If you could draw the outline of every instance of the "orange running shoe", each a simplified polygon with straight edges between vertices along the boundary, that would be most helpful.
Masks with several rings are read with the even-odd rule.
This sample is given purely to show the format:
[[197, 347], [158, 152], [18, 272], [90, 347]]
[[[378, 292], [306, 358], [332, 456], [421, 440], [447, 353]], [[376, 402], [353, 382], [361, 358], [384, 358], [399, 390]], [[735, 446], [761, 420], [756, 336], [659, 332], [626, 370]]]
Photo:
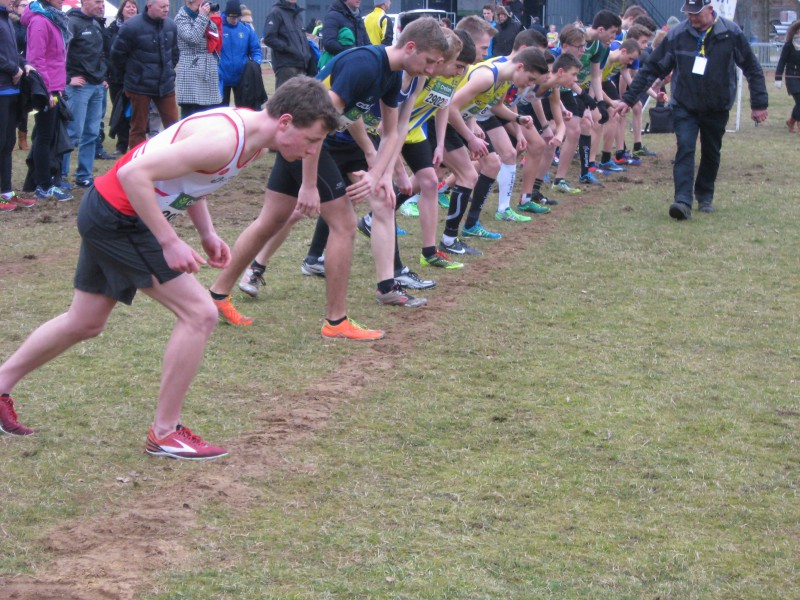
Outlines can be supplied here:
[[248, 326], [252, 324], [253, 320], [252, 318], [242, 315], [233, 305], [231, 301], [231, 297], [227, 296], [225, 299], [221, 300], [212, 299], [216, 306], [221, 316], [225, 318], [229, 324], [236, 326]]
[[198, 435], [194, 434], [187, 428], [179, 424], [174, 432], [159, 440], [155, 437], [152, 427], [148, 434], [146, 444], [146, 453], [156, 456], [163, 456], [177, 459], [192, 460], [208, 460], [223, 457], [229, 455], [225, 449], [208, 444]]
[[373, 330], [367, 329], [349, 318], [345, 318], [343, 322], [335, 326], [332, 325], [326, 320], [321, 332], [322, 337], [337, 339], [346, 339], [358, 341], [372, 341], [379, 340], [385, 337], [385, 332], [381, 330]]

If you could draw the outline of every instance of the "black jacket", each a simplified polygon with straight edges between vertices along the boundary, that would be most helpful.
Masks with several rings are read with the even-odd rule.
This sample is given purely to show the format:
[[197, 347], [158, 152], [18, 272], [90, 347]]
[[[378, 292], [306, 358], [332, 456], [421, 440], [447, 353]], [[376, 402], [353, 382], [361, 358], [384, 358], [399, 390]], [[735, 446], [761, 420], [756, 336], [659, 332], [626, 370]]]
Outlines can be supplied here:
[[246, 107], [255, 110], [261, 110], [263, 104], [269, 99], [264, 87], [261, 65], [250, 59], [245, 65], [240, 81], [234, 92], [237, 107]]
[[5, 10], [0, 10], [0, 89], [6, 89], [14, 87], [12, 84], [12, 80], [15, 74], [24, 66], [25, 62], [24, 58], [19, 54], [16, 42], [16, 33], [14, 27], [9, 18], [9, 13]]
[[19, 18], [13, 15], [11, 18], [15, 31], [16, 35], [17, 47], [20, 54], [25, 55], [27, 43], [27, 28], [21, 23]]
[[105, 80], [107, 71], [107, 61], [105, 56], [104, 29], [100, 23], [94, 18], [86, 15], [79, 9], [71, 9], [68, 13], [68, 25], [73, 35], [67, 51], [67, 79], [77, 76], [83, 76], [89, 84], [96, 85], [101, 83]]
[[111, 48], [111, 64], [123, 77], [125, 91], [157, 97], [162, 97], [175, 91], [175, 67], [178, 62], [177, 29], [172, 19], [152, 20], [146, 12], [129, 19], [122, 26]]
[[272, 64], [274, 69], [285, 67], [301, 68], [305, 70], [311, 57], [311, 52], [303, 26], [303, 8], [298, 7], [296, 3], [291, 3], [286, 0], [278, 0], [266, 17], [264, 29], [264, 43], [272, 49]]
[[779, 81], [786, 77], [786, 89], [789, 94], [796, 94], [800, 93], [800, 51], [794, 48], [791, 38], [783, 46], [776, 68], [775, 75], [775, 80]]
[[512, 18], [508, 18], [503, 24], [497, 23], [496, 28], [499, 31], [493, 39], [493, 56], [508, 56], [513, 50], [514, 41], [518, 33], [523, 30], [522, 24]]
[[690, 112], [703, 113], [723, 111], [731, 108], [736, 98], [736, 82], [735, 66], [740, 66], [749, 84], [751, 108], [755, 110], [767, 109], [768, 105], [768, 96], [762, 69], [741, 29], [732, 21], [719, 17], [705, 41], [705, 54], [708, 61], [703, 76], [692, 73], [698, 50], [699, 33], [685, 21], [671, 29], [659, 46], [655, 49], [621, 99], [632, 107], [641, 93], [647, 90], [656, 78], [663, 79], [672, 71], [672, 100]]
[[337, 42], [338, 31], [345, 26], [354, 32], [355, 46], [365, 46], [371, 44], [362, 18], [353, 14], [345, 4], [343, 0], [334, 0], [324, 18], [322, 33], [322, 48], [334, 56], [348, 48]]

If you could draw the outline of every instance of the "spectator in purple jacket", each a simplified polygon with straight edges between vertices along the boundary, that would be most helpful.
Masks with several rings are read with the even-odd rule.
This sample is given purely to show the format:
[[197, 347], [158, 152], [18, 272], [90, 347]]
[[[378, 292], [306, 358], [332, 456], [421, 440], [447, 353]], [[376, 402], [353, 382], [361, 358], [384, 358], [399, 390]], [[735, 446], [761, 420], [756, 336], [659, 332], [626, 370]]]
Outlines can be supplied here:
[[[72, 200], [73, 196], [54, 184], [51, 173], [51, 142], [55, 139], [58, 123], [57, 103], [63, 101], [62, 95], [66, 88], [66, 49], [71, 37], [67, 23], [67, 16], [62, 12], [63, 0], [41, 0], [31, 2], [21, 18], [21, 23], [27, 27], [27, 62], [39, 72], [50, 95], [49, 107], [36, 113], [31, 155], [36, 197], [40, 199], [51, 198], [60, 201]], [[60, 163], [56, 172], [60, 181]]]
[[0, 0], [0, 211], [4, 212], [16, 209], [18, 199], [12, 189], [12, 154], [16, 139], [15, 134], [17, 119], [19, 89], [18, 84], [24, 73], [30, 69], [18, 50], [15, 30], [9, 15], [10, 0]]

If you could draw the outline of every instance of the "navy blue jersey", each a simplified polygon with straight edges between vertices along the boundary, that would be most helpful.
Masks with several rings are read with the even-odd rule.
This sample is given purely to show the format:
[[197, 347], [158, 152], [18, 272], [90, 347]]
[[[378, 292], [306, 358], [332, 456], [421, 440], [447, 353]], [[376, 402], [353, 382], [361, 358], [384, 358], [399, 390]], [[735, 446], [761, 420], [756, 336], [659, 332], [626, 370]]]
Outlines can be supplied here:
[[[391, 71], [385, 46], [364, 46], [350, 49], [335, 56], [320, 72], [316, 77], [329, 89], [337, 94], [346, 104], [340, 119], [340, 129], [327, 137], [324, 144], [352, 144], [354, 141], [345, 128], [358, 119], [368, 115], [372, 107], [381, 101], [390, 107], [397, 107], [402, 84], [402, 71]], [[367, 117], [367, 126], [378, 126], [374, 117]]]

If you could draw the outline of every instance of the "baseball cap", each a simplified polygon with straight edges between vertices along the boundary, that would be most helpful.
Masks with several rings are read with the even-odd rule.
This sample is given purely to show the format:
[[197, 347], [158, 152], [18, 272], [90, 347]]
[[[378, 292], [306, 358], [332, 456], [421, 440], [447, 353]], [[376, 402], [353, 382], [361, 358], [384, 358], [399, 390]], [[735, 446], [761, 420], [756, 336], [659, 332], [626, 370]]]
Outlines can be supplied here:
[[711, 5], [711, 0], [685, 0], [684, 4], [681, 10], [681, 12], [689, 14], [697, 14], [701, 12], [706, 7]]

